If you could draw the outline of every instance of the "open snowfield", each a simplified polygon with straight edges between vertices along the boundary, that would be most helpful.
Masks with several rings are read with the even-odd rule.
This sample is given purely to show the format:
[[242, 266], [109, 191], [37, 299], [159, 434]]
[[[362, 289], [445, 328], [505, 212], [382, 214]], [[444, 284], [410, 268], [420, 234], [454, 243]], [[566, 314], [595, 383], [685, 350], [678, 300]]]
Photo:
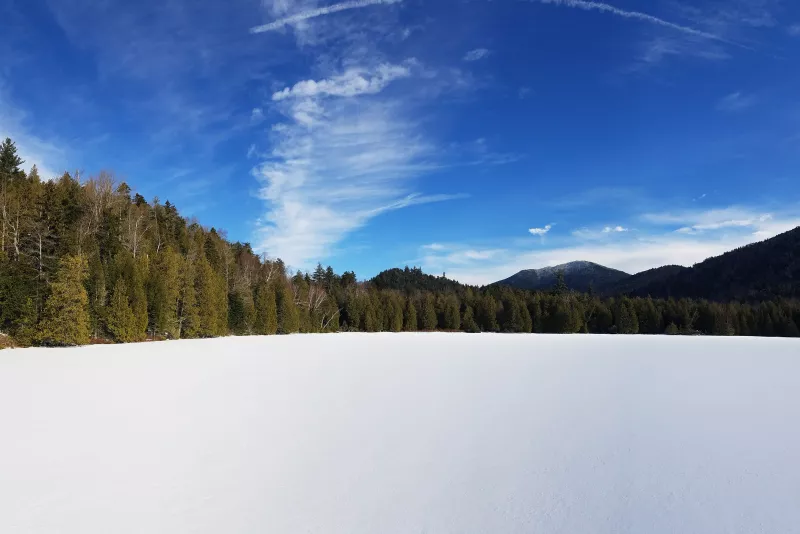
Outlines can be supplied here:
[[472, 533], [800, 533], [800, 341], [786, 339], [428, 334], [341, 334], [258, 338], [236, 338], [67, 349], [31, 349], [0, 352], [0, 533], [341, 533], [345, 534]]

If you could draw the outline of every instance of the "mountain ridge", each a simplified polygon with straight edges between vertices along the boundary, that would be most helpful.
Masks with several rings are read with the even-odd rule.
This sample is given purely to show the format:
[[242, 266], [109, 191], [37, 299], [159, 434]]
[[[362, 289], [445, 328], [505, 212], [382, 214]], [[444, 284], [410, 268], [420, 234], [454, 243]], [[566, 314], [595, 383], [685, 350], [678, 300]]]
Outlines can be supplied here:
[[583, 292], [594, 290], [611, 285], [631, 276], [630, 274], [592, 262], [584, 260], [580, 260], [558, 265], [535, 269], [529, 269], [523, 270], [505, 279], [489, 285], [504, 285], [518, 289], [535, 290], [550, 289], [556, 285], [559, 273], [563, 273], [564, 281], [569, 288]]

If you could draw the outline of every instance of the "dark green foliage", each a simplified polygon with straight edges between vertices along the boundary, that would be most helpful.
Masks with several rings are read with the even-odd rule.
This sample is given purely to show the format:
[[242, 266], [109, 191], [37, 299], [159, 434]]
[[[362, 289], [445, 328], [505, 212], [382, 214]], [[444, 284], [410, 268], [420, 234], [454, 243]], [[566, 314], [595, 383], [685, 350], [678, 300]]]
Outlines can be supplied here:
[[88, 297], [84, 284], [88, 268], [86, 260], [79, 256], [67, 256], [62, 259], [55, 279], [51, 286], [51, 293], [46, 302], [38, 336], [42, 343], [50, 345], [81, 345], [89, 342], [89, 326]]
[[624, 334], [635, 334], [639, 333], [639, 323], [635, 308], [629, 299], [624, 297], [617, 302], [615, 314], [615, 324], [617, 333]]
[[437, 317], [435, 309], [435, 305], [434, 296], [430, 293], [426, 293], [423, 298], [422, 302], [421, 325], [421, 329], [427, 331], [432, 331], [436, 329], [437, 323]]
[[489, 332], [494, 332], [499, 331], [499, 326], [497, 320], [497, 305], [493, 296], [489, 294], [486, 294], [477, 300], [476, 311], [478, 325], [482, 331]]
[[115, 284], [107, 314], [106, 325], [109, 332], [114, 340], [120, 342], [130, 342], [140, 340], [141, 338], [134, 313], [129, 301], [129, 293], [124, 280], [121, 276]]
[[409, 297], [406, 301], [405, 307], [403, 315], [403, 331], [416, 331], [418, 328], [417, 314], [413, 299]]
[[254, 333], [258, 335], [271, 335], [277, 333], [278, 325], [277, 307], [274, 288], [263, 281], [258, 287], [256, 292], [255, 305]]
[[446, 299], [444, 311], [444, 329], [454, 331], [459, 330], [461, 326], [461, 320], [458, 300], [455, 295], [448, 295]]
[[760, 301], [781, 297], [800, 298], [800, 227], [762, 242], [745, 246], [716, 257], [708, 259], [691, 268], [678, 270], [668, 277], [655, 280], [631, 293], [640, 296], [704, 298], [717, 301], [740, 300]]
[[433, 276], [422, 272], [422, 270], [416, 267], [413, 268], [405, 267], [405, 269], [396, 268], [387, 270], [380, 273], [371, 280], [372, 285], [378, 289], [392, 289], [410, 293], [417, 291], [433, 291], [437, 292], [448, 291], [456, 291], [466, 287], [462, 284], [444, 277]]
[[676, 335], [680, 333], [678, 328], [675, 323], [671, 322], [666, 328], [664, 333], [668, 335]]
[[475, 319], [473, 308], [471, 306], [467, 306], [464, 311], [462, 321], [462, 328], [465, 332], [474, 333], [480, 332], [480, 329]]
[[288, 284], [279, 284], [276, 294], [278, 325], [277, 333], [284, 334], [289, 334], [299, 332], [300, 325], [298, 309], [295, 303], [292, 291]]

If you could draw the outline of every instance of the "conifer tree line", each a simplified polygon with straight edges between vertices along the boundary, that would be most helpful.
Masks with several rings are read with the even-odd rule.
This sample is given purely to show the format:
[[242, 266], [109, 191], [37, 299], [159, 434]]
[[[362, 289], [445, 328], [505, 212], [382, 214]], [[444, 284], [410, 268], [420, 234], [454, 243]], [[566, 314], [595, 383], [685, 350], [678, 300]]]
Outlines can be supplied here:
[[228, 335], [256, 335], [348, 331], [380, 332], [425, 331], [662, 334], [800, 336], [800, 305], [791, 299], [752, 303], [610, 298], [572, 292], [562, 284], [547, 292], [522, 291], [498, 286], [475, 288], [423, 274], [418, 269], [392, 270], [399, 283], [358, 282], [354, 272], [337, 273], [319, 264], [311, 273], [289, 273], [281, 260], [256, 254], [248, 243], [228, 242], [224, 233], [181, 217], [173, 204], [154, 198], [149, 202], [124, 183], [116, 183], [107, 172], [88, 179], [67, 173], [55, 180], [42, 180], [34, 166], [27, 174], [20, 168], [23, 163], [10, 138], [0, 145], [0, 331], [19, 345], [79, 345], [94, 342], [130, 342], [151, 339], [201, 338]]

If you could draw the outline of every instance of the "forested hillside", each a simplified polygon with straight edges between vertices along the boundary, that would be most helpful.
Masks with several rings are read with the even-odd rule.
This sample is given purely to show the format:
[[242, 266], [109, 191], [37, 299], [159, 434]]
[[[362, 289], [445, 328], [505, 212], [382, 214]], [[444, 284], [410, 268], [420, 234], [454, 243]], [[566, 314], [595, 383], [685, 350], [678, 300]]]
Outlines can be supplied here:
[[703, 301], [604, 298], [568, 291], [562, 276], [552, 291], [534, 292], [496, 286], [478, 289], [412, 269], [386, 271], [370, 282], [358, 282], [354, 272], [339, 274], [320, 265], [310, 273], [289, 273], [280, 259], [254, 253], [249, 244], [227, 241], [225, 233], [181, 217], [175, 205], [155, 198], [149, 201], [106, 173], [86, 179], [68, 174], [51, 181], [41, 179], [35, 168], [25, 174], [13, 142], [6, 140], [0, 152], [0, 345], [76, 345], [94, 342], [123, 342], [159, 339], [304, 332], [433, 330], [506, 332], [687, 333], [796, 336], [800, 325], [800, 305], [791, 299], [752, 304], [716, 304]]
[[642, 296], [705, 298], [720, 301], [731, 300], [742, 300], [759, 301], [775, 298], [800, 298], [800, 227], [764, 241], [748, 245], [706, 260], [690, 268], [680, 270], [667, 277], [655, 279], [631, 293]]

